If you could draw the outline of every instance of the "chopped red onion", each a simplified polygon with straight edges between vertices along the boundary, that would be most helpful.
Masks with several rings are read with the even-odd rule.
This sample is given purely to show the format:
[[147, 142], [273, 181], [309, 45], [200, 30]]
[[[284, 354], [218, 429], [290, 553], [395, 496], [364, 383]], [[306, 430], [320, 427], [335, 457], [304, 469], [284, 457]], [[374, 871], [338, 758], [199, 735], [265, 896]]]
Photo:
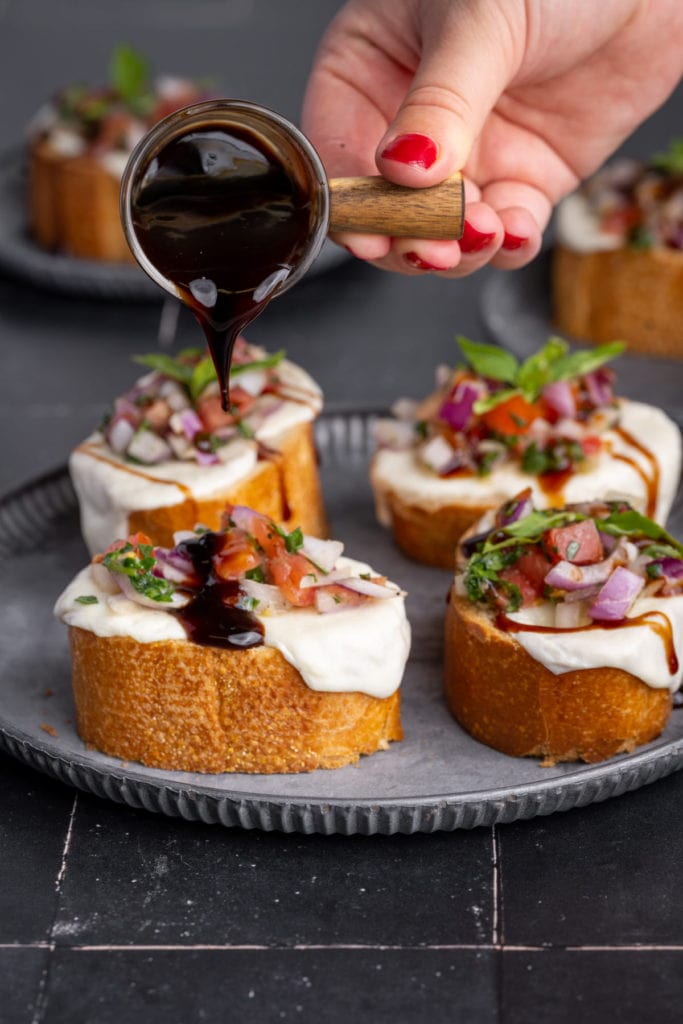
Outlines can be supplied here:
[[[192, 560], [185, 552], [176, 548], [171, 549], [155, 548], [154, 553], [161, 576], [168, 581], [187, 587], [197, 586], [198, 581]], [[196, 538], [193, 533], [191, 538]]]
[[194, 454], [194, 457], [199, 465], [206, 466], [212, 466], [220, 463], [221, 461], [216, 453], [210, 452], [205, 452], [197, 449]]
[[175, 423], [177, 422], [188, 440], [192, 441], [196, 434], [204, 430], [204, 425], [202, 421], [195, 410], [191, 408], [187, 408], [178, 413], [177, 416], [172, 416], [172, 423], [175, 429]]
[[550, 383], [543, 388], [542, 395], [544, 400], [549, 407], [561, 417], [565, 417], [571, 420], [576, 414], [576, 404], [574, 395], [571, 386], [567, 380], [561, 380]]
[[172, 453], [168, 444], [154, 432], [148, 429], [142, 428], [137, 430], [127, 449], [127, 453], [141, 462], [147, 464], [155, 464], [166, 460], [172, 457]]
[[240, 582], [240, 589], [250, 597], [258, 601], [257, 612], [261, 613], [265, 611], [272, 612], [280, 612], [290, 610], [291, 606], [277, 586], [243, 578]]
[[299, 552], [308, 558], [325, 573], [331, 572], [343, 552], [344, 546], [342, 542], [334, 540], [325, 540], [304, 534], [303, 543]]
[[340, 581], [340, 585], [355, 592], [371, 598], [384, 599], [397, 596], [398, 591], [391, 587], [358, 577], [346, 577]]
[[665, 557], [652, 560], [647, 564], [659, 566], [660, 571], [659, 575], [673, 581], [683, 580], [683, 559], [671, 557]]
[[134, 424], [123, 415], [115, 415], [107, 426], [105, 434], [107, 442], [112, 450], [117, 454], [121, 455], [125, 452], [135, 433], [136, 428]]
[[126, 396], [123, 396], [116, 399], [114, 405], [114, 419], [122, 416], [127, 418], [136, 423], [140, 422], [141, 414], [141, 407], [137, 405]]
[[438, 413], [439, 418], [448, 424], [454, 431], [462, 431], [469, 421], [472, 415], [473, 406], [479, 395], [478, 389], [466, 381], [462, 381], [456, 385], [452, 394], [441, 406]]
[[582, 566], [563, 560], [554, 565], [544, 579], [545, 584], [554, 588], [570, 591], [577, 590], [603, 583], [610, 575], [615, 565], [620, 565], [628, 561], [627, 552], [621, 542], [609, 557], [600, 562]]
[[527, 488], [504, 504], [498, 511], [496, 515], [496, 526], [499, 527], [507, 526], [528, 515], [533, 509], [533, 501], [531, 488]]
[[613, 373], [608, 367], [601, 367], [583, 377], [583, 382], [591, 402], [594, 406], [599, 407], [608, 405], [612, 402], [614, 398], [612, 386], [613, 377]]
[[450, 468], [456, 455], [455, 450], [442, 435], [436, 435], [424, 444], [420, 449], [420, 458], [429, 468], [438, 473], [446, 471]]
[[618, 566], [613, 572], [600, 591], [596, 600], [589, 608], [589, 614], [592, 619], [600, 621], [619, 621], [625, 617], [644, 585], [644, 579], [622, 566]]

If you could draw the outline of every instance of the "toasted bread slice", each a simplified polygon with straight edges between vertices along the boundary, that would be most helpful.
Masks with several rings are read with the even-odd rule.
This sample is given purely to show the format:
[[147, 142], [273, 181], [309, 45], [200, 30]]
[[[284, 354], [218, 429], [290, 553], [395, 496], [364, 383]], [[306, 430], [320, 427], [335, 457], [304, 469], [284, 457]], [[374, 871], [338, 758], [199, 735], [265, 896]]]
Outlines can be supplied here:
[[385, 699], [357, 692], [321, 692], [308, 688], [298, 671], [274, 648], [263, 646], [242, 650], [228, 650], [175, 640], [141, 643], [129, 637], [101, 637], [77, 627], [69, 627], [79, 736], [88, 744], [110, 755], [158, 768], [198, 772], [291, 773], [338, 767], [358, 761], [361, 754], [370, 754], [402, 738], [399, 689]]
[[556, 675], [529, 655], [513, 636], [496, 628], [491, 615], [451, 590], [446, 613], [444, 682], [447, 704], [458, 722], [476, 739], [511, 756], [534, 756], [543, 758], [546, 766], [563, 761], [597, 762], [655, 739], [665, 727], [673, 701], [669, 690], [651, 687], [635, 676], [620, 669], [599, 666]]
[[78, 258], [100, 261], [132, 263], [134, 258], [126, 241], [120, 221], [119, 208], [120, 181], [96, 158], [88, 155], [68, 156], [57, 153], [47, 140], [41, 140], [32, 147], [29, 158], [29, 214], [32, 232], [39, 243], [47, 248], [60, 250]]
[[597, 252], [578, 252], [558, 245], [554, 250], [552, 271], [553, 317], [558, 329], [580, 339], [597, 343], [624, 338], [632, 350], [645, 352], [654, 356], [683, 358], [683, 252], [671, 249], [655, 248], [643, 250], [628, 248]]

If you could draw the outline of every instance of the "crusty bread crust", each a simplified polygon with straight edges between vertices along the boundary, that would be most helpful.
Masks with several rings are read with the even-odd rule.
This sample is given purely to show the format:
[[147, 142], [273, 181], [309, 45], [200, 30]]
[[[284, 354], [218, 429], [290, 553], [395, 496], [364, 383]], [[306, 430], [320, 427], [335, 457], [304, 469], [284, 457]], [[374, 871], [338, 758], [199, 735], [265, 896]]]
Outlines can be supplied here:
[[623, 670], [605, 666], [555, 675], [531, 657], [513, 636], [496, 628], [488, 614], [451, 589], [446, 615], [444, 680], [447, 703], [456, 720], [475, 738], [511, 756], [541, 756], [547, 766], [562, 761], [598, 762], [621, 752], [629, 752], [659, 735], [668, 720], [672, 702], [668, 689], [656, 689]]
[[293, 426], [278, 443], [278, 455], [260, 461], [250, 475], [224, 493], [205, 499], [188, 499], [175, 505], [135, 511], [130, 513], [128, 519], [128, 532], [133, 533], [140, 531], [147, 534], [155, 544], [172, 547], [174, 532], [193, 528], [198, 522], [214, 530], [220, 529], [222, 515], [228, 503], [248, 506], [268, 516], [288, 528], [299, 526], [309, 535], [325, 537], [328, 530], [317, 464], [317, 458], [312, 423], [305, 422]]
[[389, 514], [395, 543], [408, 557], [424, 564], [453, 569], [457, 542], [462, 534], [492, 508], [497, 507], [497, 501], [489, 505], [443, 505], [430, 509], [407, 503], [395, 491], [382, 489], [382, 502]]
[[599, 342], [622, 339], [628, 342], [631, 349], [657, 356], [683, 358], [683, 252], [661, 248], [642, 250], [623, 248], [612, 251], [583, 253], [558, 246], [554, 250], [552, 266], [552, 285], [554, 320], [559, 330], [586, 341]]
[[385, 700], [360, 693], [314, 692], [276, 649], [266, 646], [234, 651], [179, 641], [141, 643], [127, 637], [102, 637], [71, 626], [72, 678], [79, 733], [84, 742], [105, 753], [156, 768], [200, 772], [291, 773], [338, 767], [357, 761], [361, 754], [370, 754], [402, 738], [399, 690]]
[[29, 216], [32, 234], [41, 245], [49, 249], [57, 249], [79, 258], [112, 262], [135, 262], [125, 238], [119, 216], [119, 181], [97, 159], [87, 155], [67, 156], [54, 152], [48, 140], [38, 140], [31, 148], [29, 155], [29, 183], [28, 196]]

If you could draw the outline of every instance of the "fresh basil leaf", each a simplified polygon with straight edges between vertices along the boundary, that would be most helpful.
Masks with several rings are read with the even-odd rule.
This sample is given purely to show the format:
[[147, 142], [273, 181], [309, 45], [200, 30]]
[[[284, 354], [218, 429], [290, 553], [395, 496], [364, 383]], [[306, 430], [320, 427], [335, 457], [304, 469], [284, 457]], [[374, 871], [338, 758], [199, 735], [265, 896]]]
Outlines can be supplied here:
[[672, 139], [668, 150], [664, 152], [654, 154], [650, 162], [652, 166], [671, 174], [683, 174], [683, 138]]
[[633, 535], [647, 537], [656, 541], [661, 541], [675, 549], [679, 557], [683, 555], [683, 543], [678, 541], [661, 526], [635, 510], [631, 509], [626, 511], [612, 513], [604, 519], [595, 520], [601, 531], [617, 536], [622, 535], [628, 536]]
[[193, 366], [180, 362], [165, 354], [161, 353], [149, 353], [147, 354], [133, 356], [133, 361], [157, 371], [183, 384], [188, 385], [193, 375]]
[[520, 395], [523, 393], [517, 388], [505, 388], [490, 394], [483, 398], [476, 400], [473, 406], [473, 410], [476, 414], [480, 415], [487, 412], [516, 395]]
[[528, 401], [536, 401], [544, 386], [553, 380], [553, 368], [560, 357], [564, 356], [568, 349], [568, 344], [561, 338], [552, 336], [540, 350], [525, 360], [519, 368], [515, 382], [521, 389]]
[[456, 339], [462, 353], [468, 365], [478, 374], [483, 377], [511, 384], [515, 383], [519, 364], [515, 356], [498, 346], [472, 341], [459, 334]]
[[492, 551], [509, 544], [509, 539], [530, 541], [535, 542], [549, 529], [585, 519], [585, 515], [572, 511], [535, 510], [519, 520], [493, 532], [492, 536], [504, 535], [507, 540], [499, 541], [487, 540], [484, 545], [484, 551]]
[[571, 379], [592, 372], [603, 364], [620, 355], [626, 347], [623, 341], [613, 341], [587, 350], [575, 351], [560, 358], [554, 363], [551, 380], [554, 381]]
[[113, 52], [110, 64], [110, 78], [111, 84], [125, 102], [135, 101], [148, 90], [150, 71], [149, 65], [144, 57], [128, 45], [118, 45]]
[[189, 388], [191, 397], [193, 401], [197, 401], [204, 389], [211, 383], [217, 380], [215, 368], [212, 359], [207, 356], [200, 360], [191, 370], [191, 375], [189, 381]]
[[285, 357], [285, 349], [276, 352], [262, 359], [232, 366], [230, 372], [230, 377], [237, 376], [242, 373], [253, 370], [271, 368], [277, 366]]

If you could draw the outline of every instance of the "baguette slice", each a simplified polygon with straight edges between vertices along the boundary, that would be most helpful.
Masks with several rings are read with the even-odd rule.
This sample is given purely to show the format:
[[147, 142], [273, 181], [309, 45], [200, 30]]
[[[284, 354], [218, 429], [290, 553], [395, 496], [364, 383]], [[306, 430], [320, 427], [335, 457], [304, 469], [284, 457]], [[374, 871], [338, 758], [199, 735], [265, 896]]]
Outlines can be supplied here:
[[556, 675], [531, 657], [513, 636], [496, 628], [490, 614], [457, 595], [453, 586], [449, 596], [445, 625], [445, 692], [448, 706], [459, 723], [476, 739], [511, 756], [541, 756], [547, 766], [563, 761], [597, 762], [655, 739], [665, 727], [673, 701], [669, 690], [653, 688], [626, 671], [609, 667], [596, 667]]
[[[103, 456], [100, 451], [89, 452], [88, 442], [76, 449], [70, 464], [71, 475], [79, 498], [82, 527], [86, 544], [92, 553], [105, 548], [114, 537], [139, 532], [147, 534], [155, 545], [172, 546], [174, 532], [192, 529], [198, 522], [212, 529], [219, 529], [226, 504], [248, 505], [286, 526], [300, 526], [306, 534], [323, 537], [327, 535], [328, 529], [318, 469], [318, 461], [311, 421], [305, 421], [290, 428], [280, 439], [272, 457], [259, 461], [247, 475], [224, 491], [205, 498], [183, 497], [180, 488], [176, 504], [139, 509], [123, 507], [115, 484], [119, 474], [141, 476], [141, 487], [145, 478], [155, 480], [155, 467], [129, 466], [110, 455], [104, 455], [105, 461], [112, 463], [118, 472], [93, 492], [89, 476], [96, 473]], [[122, 517], [126, 520], [111, 531], [106, 524]]]
[[119, 199], [120, 181], [97, 159], [89, 155], [67, 156], [55, 152], [46, 139], [34, 144], [29, 155], [29, 216], [33, 235], [40, 244], [49, 249], [57, 249], [79, 258], [100, 261], [132, 263], [134, 259], [124, 236], [119, 213]]
[[683, 358], [683, 252], [664, 248], [645, 249], [621, 248], [612, 251], [580, 252], [558, 245], [554, 250], [552, 266], [552, 287], [554, 322], [558, 329], [580, 339], [593, 342], [605, 342], [618, 338], [627, 340], [631, 349], [655, 356]]
[[188, 499], [176, 505], [136, 511], [129, 513], [127, 533], [144, 532], [158, 545], [172, 546], [175, 531], [191, 529], [199, 522], [213, 530], [220, 529], [223, 512], [227, 504], [244, 505], [254, 508], [286, 527], [299, 525], [303, 532], [318, 537], [327, 537], [328, 529], [317, 465], [317, 458], [312, 423], [306, 422], [295, 425], [283, 437], [272, 457], [259, 461], [251, 474], [224, 493], [201, 499]]
[[370, 754], [402, 738], [399, 689], [386, 699], [355, 692], [319, 692], [308, 688], [298, 671], [274, 648], [264, 646], [243, 650], [228, 650], [169, 640], [144, 644], [129, 637], [100, 637], [82, 628], [69, 627], [72, 662], [72, 677], [79, 733], [84, 742], [110, 755], [158, 768], [198, 772], [291, 773], [338, 767], [358, 761], [361, 754]]

